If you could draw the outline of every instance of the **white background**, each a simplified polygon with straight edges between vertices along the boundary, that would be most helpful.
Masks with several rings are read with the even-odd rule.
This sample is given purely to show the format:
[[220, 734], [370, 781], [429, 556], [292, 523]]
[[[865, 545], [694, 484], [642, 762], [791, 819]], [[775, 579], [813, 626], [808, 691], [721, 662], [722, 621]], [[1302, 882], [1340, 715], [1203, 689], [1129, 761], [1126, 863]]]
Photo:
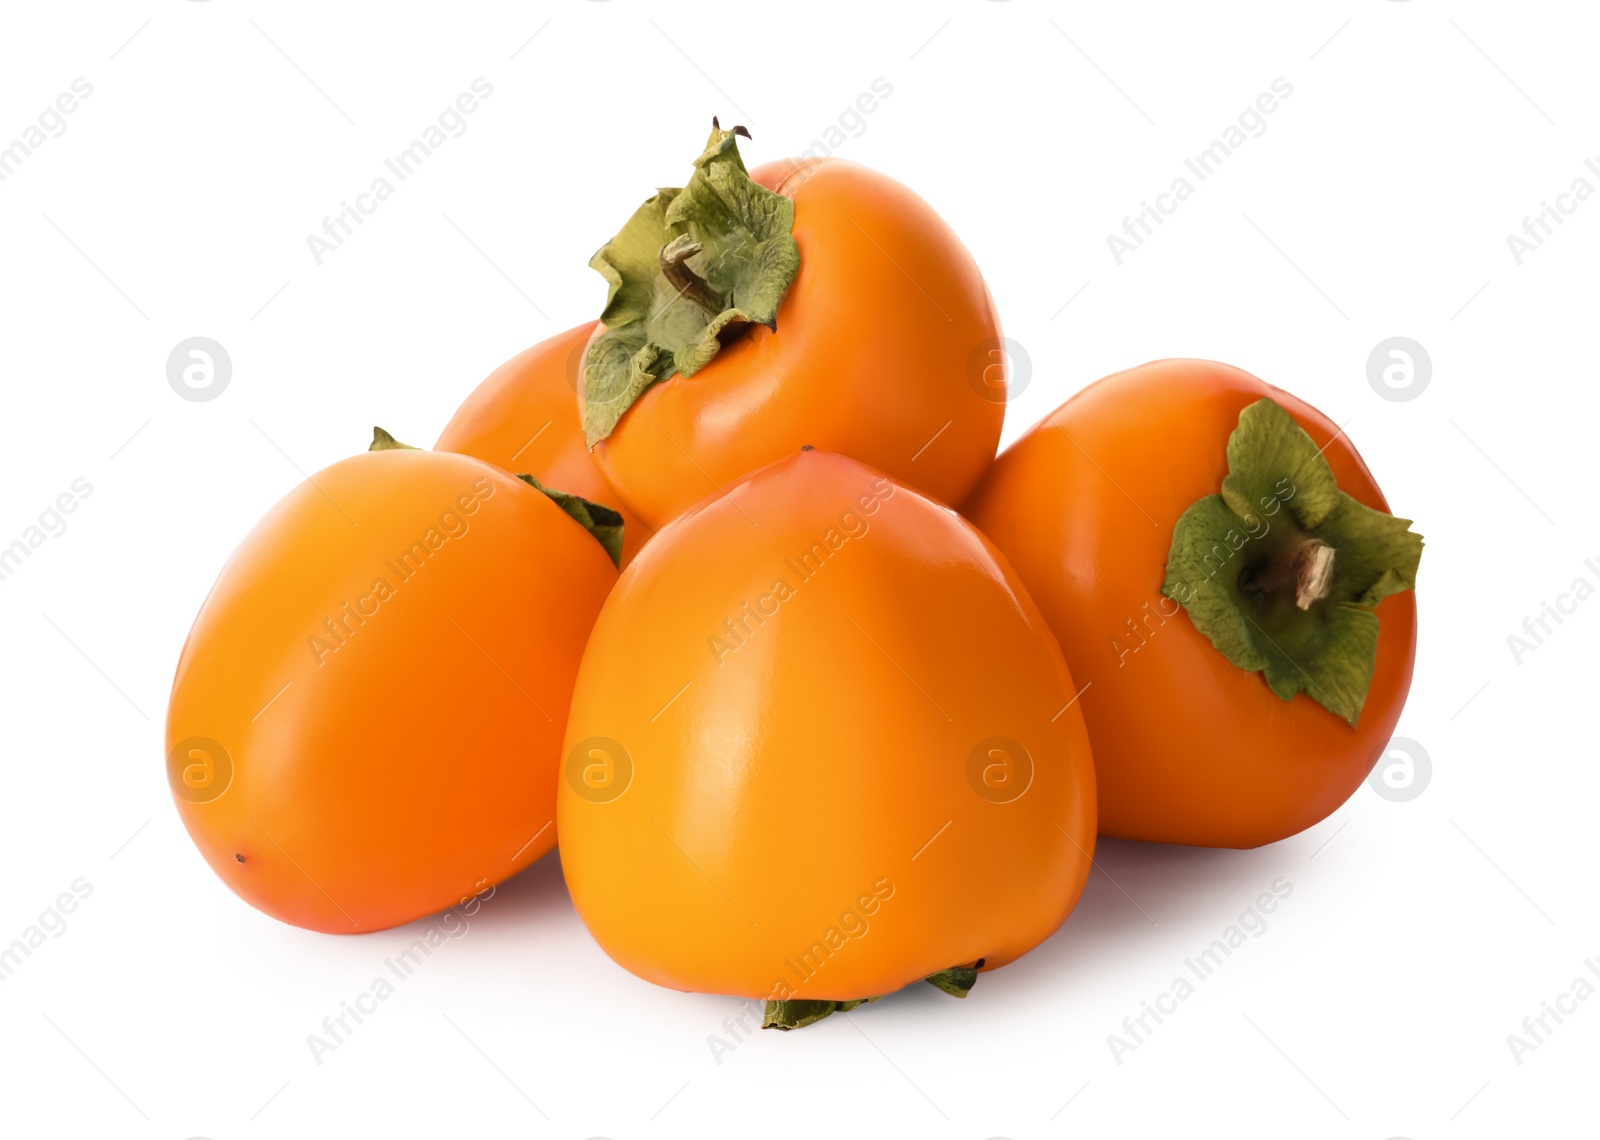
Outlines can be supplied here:
[[[1518, 266], [1505, 240], [1600, 157], [1592, 6], [1356, 2], [1080, 6], [1010, 3], [346, 5], [136, 1], [8, 7], [0, 23], [0, 144], [17, 136], [80, 75], [94, 92], [0, 187], [4, 426], [0, 546], [81, 476], [94, 494], [0, 589], [5, 779], [0, 805], [0, 943], [18, 936], [80, 876], [94, 893], [0, 988], [0, 1129], [13, 1136], [682, 1135], [1170, 1136], [1448, 1137], [1591, 1133], [1600, 1000], [1588, 1000], [1518, 1065], [1505, 1039], [1600, 959], [1596, 882], [1595, 599], [1518, 663], [1506, 638], [1600, 559], [1592, 489], [1598, 200], [1588, 201]], [[943, 212], [977, 257], [1034, 374], [1009, 411], [1006, 441], [1096, 376], [1165, 355], [1222, 358], [1296, 392], [1345, 425], [1395, 505], [1425, 536], [1416, 681], [1399, 729], [1432, 756], [1432, 782], [1411, 802], [1390, 803], [1368, 788], [1312, 831], [1260, 851], [1202, 851], [1106, 842], [1083, 902], [1057, 936], [956, 1003], [926, 986], [794, 1034], [762, 1033], [716, 1058], [708, 1042], [739, 1002], [654, 989], [611, 964], [581, 929], [552, 856], [507, 886], [322, 1065], [305, 1043], [417, 930], [341, 938], [294, 930], [252, 911], [211, 876], [179, 824], [163, 774], [163, 711], [180, 642], [221, 562], [264, 510], [308, 473], [365, 446], [372, 423], [428, 444], [472, 385], [513, 352], [598, 313], [604, 290], [585, 262], [654, 185], [681, 185], [714, 113], [751, 127], [751, 163], [800, 152], [881, 76], [894, 90], [837, 151], [906, 181]], [[305, 242], [480, 75], [495, 91], [450, 141], [320, 267]], [[1120, 1065], [1106, 1041], [1280, 875], [1294, 888], [1268, 925]], [[1105, 241], [1280, 76], [1294, 94], [1138, 251], [1116, 264]], [[164, 374], [172, 346], [196, 334], [220, 341], [234, 362], [230, 387], [210, 403], [179, 399]], [[1409, 403], [1379, 398], [1367, 380], [1368, 352], [1395, 334], [1427, 347], [1432, 384]]]

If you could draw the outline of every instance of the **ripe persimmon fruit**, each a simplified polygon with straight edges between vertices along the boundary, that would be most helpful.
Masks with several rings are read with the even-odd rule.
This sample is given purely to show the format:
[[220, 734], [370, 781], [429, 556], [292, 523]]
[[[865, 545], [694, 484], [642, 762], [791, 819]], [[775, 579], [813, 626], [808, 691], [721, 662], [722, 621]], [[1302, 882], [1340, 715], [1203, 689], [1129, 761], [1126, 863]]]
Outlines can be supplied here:
[[1252, 847], [1294, 835], [1329, 815], [1361, 785], [1392, 735], [1409, 689], [1416, 645], [1415, 578], [1423, 540], [1391, 512], [1377, 484], [1346, 435], [1312, 406], [1234, 367], [1199, 360], [1166, 360], [1106, 377], [1066, 401], [1002, 454], [965, 511], [1008, 557], [1046, 615], [1076, 679], [1089, 686], [1081, 702], [1096, 756], [1101, 832], [1109, 836], [1216, 847]]
[[568, 702], [583, 644], [617, 572], [607, 552], [574, 518], [585, 510], [468, 456], [391, 446], [337, 462], [301, 484], [271, 510], [233, 554], [200, 610], [178, 662], [167, 718], [168, 777], [182, 821], [213, 871], [246, 902], [287, 923], [324, 932], [353, 933], [393, 927], [455, 904], [527, 866], [555, 845], [554, 795]]
[[516, 355], [491, 373], [463, 402], [436, 441], [434, 448], [474, 456], [513, 474], [533, 474], [542, 483], [607, 506], [621, 513], [623, 542], [621, 564], [626, 565], [651, 532], [629, 511], [608, 483], [586, 448], [575, 395], [583, 356], [597, 322], [591, 321], [556, 335]]
[[589, 263], [608, 281], [607, 302], [583, 367], [582, 420], [595, 460], [630, 511], [653, 529], [742, 476], [808, 445], [854, 457], [945, 503], [960, 503], [992, 462], [1002, 425], [1008, 366], [994, 304], [975, 262], [948, 225], [914, 192], [882, 174], [838, 159], [784, 160], [745, 171], [735, 135], [715, 125], [687, 187], [657, 191]]
[[952, 511], [851, 458], [808, 449], [753, 473], [664, 527], [623, 573], [601, 612], [582, 661], [571, 707], [558, 801], [563, 867], [576, 909], [605, 952], [635, 975], [670, 988], [768, 1000], [767, 1024], [787, 1029], [924, 979], [963, 996], [977, 974], [1012, 962], [1051, 934], [1073, 908], [1089, 871], [1095, 831], [1094, 770], [1073, 683], [1052, 635], [1021, 582], [984, 537]]

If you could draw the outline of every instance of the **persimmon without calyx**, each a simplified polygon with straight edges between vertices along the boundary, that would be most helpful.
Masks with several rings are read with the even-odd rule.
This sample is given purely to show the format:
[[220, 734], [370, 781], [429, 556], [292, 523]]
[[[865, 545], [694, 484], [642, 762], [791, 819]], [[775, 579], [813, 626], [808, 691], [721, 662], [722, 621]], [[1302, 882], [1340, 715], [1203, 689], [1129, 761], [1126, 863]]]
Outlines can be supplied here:
[[995, 454], [1003, 417], [1008, 365], [992, 300], [976, 264], [946, 223], [910, 189], [869, 169], [836, 159], [775, 161], [747, 173], [738, 152], [736, 134], [715, 126], [687, 186], [653, 195], [590, 263], [609, 283], [607, 303], [584, 365], [581, 416], [595, 459], [632, 513], [654, 528], [743, 475], [809, 445], [855, 457], [943, 502], [956, 504], [974, 487]]
[[518, 354], [497, 368], [467, 397], [438, 438], [434, 449], [474, 456], [514, 474], [532, 473], [540, 482], [617, 510], [622, 517], [622, 565], [626, 565], [651, 533], [626, 507], [608, 483], [586, 448], [576, 398], [583, 356], [597, 323], [592, 321], [556, 335]]
[[202, 607], [178, 662], [167, 719], [168, 777], [182, 821], [212, 869], [246, 902], [286, 923], [330, 933], [354, 933], [393, 927], [452, 905], [519, 871], [554, 846], [554, 783], [571, 687], [586, 636], [616, 575], [610, 556], [574, 518], [583, 505], [561, 502], [490, 465], [462, 455], [394, 447], [348, 458], [318, 473], [275, 506], [232, 556]]
[[788, 1029], [923, 978], [963, 995], [977, 974], [1017, 959], [1053, 932], [1073, 907], [1089, 870], [1094, 834], [1094, 775], [1072, 680], [1036, 606], [988, 541], [953, 512], [852, 459], [809, 449], [757, 472], [663, 528], [623, 573], [591, 635], [574, 693], [557, 807], [565, 875], [579, 913], [605, 952], [632, 973], [667, 987], [769, 1000], [768, 1025]]
[[1104, 378], [1070, 399], [1002, 454], [965, 511], [1004, 552], [1046, 613], [1076, 678], [1090, 686], [1081, 702], [1096, 755], [1101, 833], [1117, 837], [1219, 847], [1252, 847], [1290, 836], [1326, 817], [1360, 787], [1394, 730], [1410, 685], [1416, 640], [1415, 577], [1423, 540], [1395, 516], [1348, 437], [1310, 405], [1234, 367], [1199, 360], [1167, 360]]

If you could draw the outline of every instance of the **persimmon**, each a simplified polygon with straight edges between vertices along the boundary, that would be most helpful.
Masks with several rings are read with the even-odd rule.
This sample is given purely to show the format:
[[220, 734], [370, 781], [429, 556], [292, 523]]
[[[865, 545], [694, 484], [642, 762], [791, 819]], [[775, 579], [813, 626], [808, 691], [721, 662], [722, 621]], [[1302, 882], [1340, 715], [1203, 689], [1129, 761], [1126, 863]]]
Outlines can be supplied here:
[[630, 511], [652, 529], [748, 472], [810, 445], [856, 458], [941, 501], [959, 504], [995, 456], [1010, 369], [993, 301], [975, 262], [948, 225], [912, 190], [870, 169], [838, 159], [782, 160], [746, 172], [736, 142], [745, 129], [721, 130], [716, 123], [686, 187], [653, 194], [589, 263], [608, 281], [607, 303], [584, 363], [580, 399], [585, 435], [597, 463]]
[[853, 459], [808, 449], [752, 474], [664, 527], [623, 573], [602, 611], [583, 657], [569, 719], [558, 805], [564, 873], [577, 910], [605, 952], [637, 976], [670, 988], [768, 1000], [767, 1024], [787, 1029], [924, 979], [963, 996], [977, 975], [1025, 954], [1059, 926], [1082, 891], [1094, 842], [1094, 775], [1075, 688], [1053, 638], [1022, 584], [985, 538], [950, 510]]
[[531, 473], [543, 483], [617, 510], [623, 518], [621, 564], [628, 563], [651, 532], [629, 511], [608, 483], [586, 448], [576, 398], [582, 358], [597, 322], [591, 321], [556, 335], [512, 357], [483, 380], [463, 402], [436, 441], [434, 449], [468, 454], [515, 474]]
[[497, 468], [467, 456], [397, 447], [344, 459], [305, 481], [275, 506], [235, 551], [200, 610], [178, 662], [167, 718], [167, 771], [179, 815], [212, 870], [247, 903], [284, 922], [324, 932], [353, 933], [393, 927], [452, 905], [521, 870], [553, 847], [555, 785], [570, 692], [585, 639], [617, 572], [607, 552], [576, 520], [584, 505], [561, 502]]
[[1006, 554], [1050, 621], [1075, 677], [1089, 686], [1081, 702], [1095, 751], [1102, 835], [1215, 847], [1253, 847], [1290, 836], [1328, 816], [1360, 786], [1391, 737], [1409, 689], [1416, 644], [1415, 578], [1423, 540], [1391, 512], [1376, 482], [1347, 436], [1312, 406], [1238, 369], [1199, 360], [1166, 360], [1107, 377], [1069, 399], [1001, 454], [965, 512]]

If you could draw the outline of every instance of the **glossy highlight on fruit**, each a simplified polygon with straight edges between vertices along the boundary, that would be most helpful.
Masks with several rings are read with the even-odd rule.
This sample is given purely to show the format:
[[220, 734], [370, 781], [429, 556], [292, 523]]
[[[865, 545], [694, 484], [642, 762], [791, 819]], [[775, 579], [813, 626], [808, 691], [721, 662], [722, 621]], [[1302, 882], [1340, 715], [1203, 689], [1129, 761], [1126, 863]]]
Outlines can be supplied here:
[[992, 544], [952, 511], [853, 459], [806, 449], [757, 472], [662, 529], [621, 576], [589, 639], [574, 694], [558, 800], [564, 872], [578, 912], [605, 952], [635, 975], [671, 988], [785, 1002], [849, 1002], [881, 996], [920, 979], [963, 994], [977, 968], [992, 970], [1026, 953], [1058, 928], [1082, 891], [1094, 843], [1094, 774], [1075, 687], [1040, 613]]
[[[1200, 360], [1166, 360], [1107, 377], [1078, 393], [1003, 452], [965, 512], [1006, 554], [1049, 620], [1076, 679], [1090, 686], [1081, 702], [1095, 751], [1102, 835], [1215, 847], [1252, 847], [1294, 835], [1332, 813], [1360, 786], [1393, 733], [1410, 685], [1416, 643], [1415, 560], [1422, 543], [1390, 514], [1379, 487], [1346, 435], [1314, 407], [1236, 368]], [[1204, 511], [1225, 511], [1218, 495], [1240, 480], [1241, 463], [1230, 472], [1230, 440], [1237, 460], [1254, 416], [1273, 411], [1310, 438], [1299, 445], [1272, 437], [1253, 469], [1254, 493], [1232, 502], [1251, 517], [1211, 533], [1185, 556], [1174, 531]], [[1305, 559], [1317, 547], [1297, 516], [1317, 496], [1328, 496], [1328, 471], [1359, 512], [1384, 516], [1378, 534], [1363, 533], [1332, 554], [1333, 597]], [[1196, 624], [1192, 600], [1225, 601], [1256, 655], [1278, 658], [1267, 672], [1231, 660]], [[1365, 661], [1366, 679], [1358, 692], [1334, 691], [1360, 668], [1336, 669], [1344, 652]]]
[[617, 572], [599, 543], [544, 493], [486, 463], [461, 455], [401, 448], [359, 454], [322, 470], [278, 503], [236, 550], [203, 605], [179, 658], [167, 719], [168, 778], [180, 816], [210, 867], [245, 902], [285, 922], [326, 933], [355, 933], [393, 927], [453, 905], [529, 865], [553, 846], [555, 781], [570, 692], [585, 639]]

